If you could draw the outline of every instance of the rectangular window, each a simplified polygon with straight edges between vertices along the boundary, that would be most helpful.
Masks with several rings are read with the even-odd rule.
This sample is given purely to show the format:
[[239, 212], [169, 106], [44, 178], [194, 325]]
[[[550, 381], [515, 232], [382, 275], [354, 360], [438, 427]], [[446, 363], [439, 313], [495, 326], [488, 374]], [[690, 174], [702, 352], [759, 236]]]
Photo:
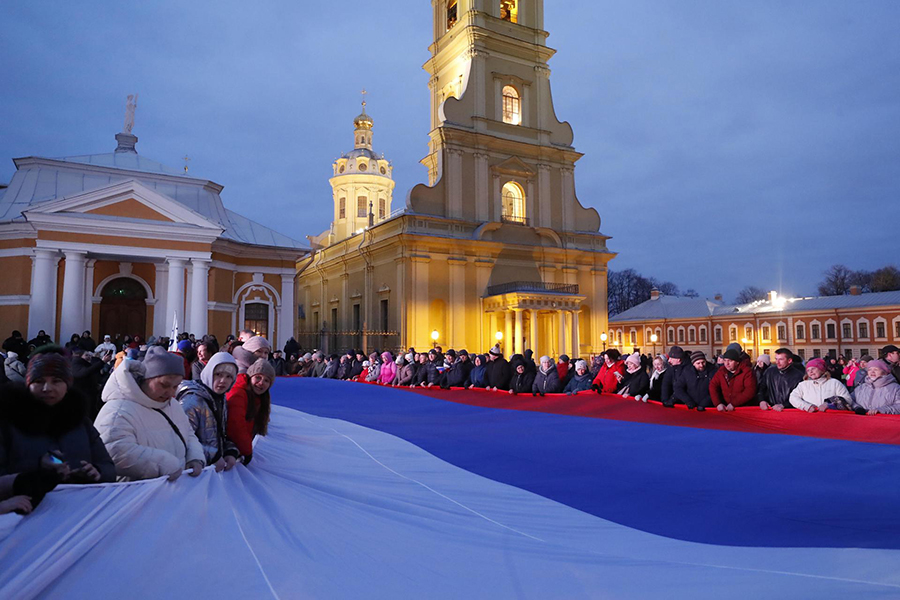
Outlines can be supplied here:
[[343, 219], [346, 218], [346, 198], [340, 198], [339, 201], [339, 219]]
[[804, 339], [805, 337], [805, 326], [802, 324], [797, 324], [796, 327], [796, 337], [799, 339]]
[[368, 206], [367, 205], [367, 197], [361, 195], [358, 199], [358, 203], [357, 217], [366, 217], [368, 213], [367, 210]]
[[517, 15], [518, 13], [517, 0], [500, 0], [500, 18], [513, 23], [517, 23]]
[[700, 332], [700, 343], [706, 343], [707, 341], [707, 337], [706, 330], [705, 328], [701, 328], [699, 334]]
[[845, 357], [849, 358], [853, 358], [853, 350], [851, 349], [846, 349], [845, 352]]
[[826, 324], [826, 334], [828, 339], [835, 339], [836, 337], [836, 329], [835, 324], [831, 323], [827, 323], [829, 324]]
[[693, 343], [692, 344], [696, 342], [696, 330], [694, 329], [689, 329], [688, 332], [688, 337], [689, 343]]
[[683, 328], [678, 329], [678, 342], [680, 343], [684, 343], [685, 339], [685, 332]]
[[720, 328], [716, 328], [714, 332], [714, 336], [715, 340], [717, 343], [722, 341], [722, 331]]
[[353, 330], [358, 332], [361, 328], [361, 318], [360, 303], [355, 303], [352, 308], [353, 314]]
[[763, 351], [765, 355], [770, 355], [771, 353], [770, 349], [764, 349], [764, 351]]
[[745, 337], [748, 341], [752, 341], [753, 339], [753, 331], [752, 327], [747, 326], [746, 328], [745, 326]]
[[875, 324], [876, 330], [876, 338], [886, 338], [886, 328], [884, 322], [878, 322]]
[[674, 333], [672, 329], [668, 329], [670, 330], [667, 330], [667, 340], [670, 344], [674, 343]]
[[820, 339], [820, 325], [816, 324], [812, 324], [810, 329], [811, 335], [811, 339], [815, 340]]
[[386, 206], [386, 201], [384, 198], [380, 198], [379, 201], [379, 218], [380, 220], [385, 218]]
[[381, 317], [381, 327], [382, 331], [389, 331], [389, 310], [388, 299], [383, 299], [380, 301]]
[[331, 327], [332, 331], [337, 331], [338, 327], [337, 328], [338, 314], [338, 308], [331, 308], [331, 321], [332, 319]]
[[859, 334], [859, 338], [869, 338], [868, 327], [868, 322], [860, 322], [858, 325]]
[[816, 358], [821, 358], [821, 350], [819, 349], [814, 349], [813, 352], [813, 357]]
[[630, 344], [633, 346], [637, 345], [636, 344], [636, 332], [632, 330], [630, 333]]
[[900, 339], [900, 321], [899, 321], [895, 323], [895, 336], [894, 334], [895, 339]]
[[778, 325], [777, 327], [777, 331], [778, 339], [781, 340], [786, 340], [786, 327], [783, 325]]
[[869, 349], [865, 348], [864, 348], [860, 350], [860, 356], [869, 355]]
[[837, 359], [837, 350], [835, 349], [829, 349], [828, 352], [829, 357]]
[[268, 336], [268, 327], [269, 305], [260, 303], [247, 303], [244, 308], [244, 329], [252, 331], [257, 335], [261, 335]]
[[852, 338], [852, 328], [851, 324], [847, 323], [843, 323], [842, 326], [842, 337], [846, 339], [851, 338]]
[[770, 340], [770, 331], [771, 331], [769, 326], [764, 326], [762, 329], [762, 339], [766, 340]]
[[319, 329], [319, 312], [314, 310], [313, 315], [313, 327], [314, 331], [318, 331]]
[[458, 19], [458, 13], [457, 0], [449, 0], [447, 7], [447, 28], [448, 30], [453, 27], [456, 23]]
[[805, 361], [806, 355], [805, 349], [798, 349], [797, 352], [798, 356]]

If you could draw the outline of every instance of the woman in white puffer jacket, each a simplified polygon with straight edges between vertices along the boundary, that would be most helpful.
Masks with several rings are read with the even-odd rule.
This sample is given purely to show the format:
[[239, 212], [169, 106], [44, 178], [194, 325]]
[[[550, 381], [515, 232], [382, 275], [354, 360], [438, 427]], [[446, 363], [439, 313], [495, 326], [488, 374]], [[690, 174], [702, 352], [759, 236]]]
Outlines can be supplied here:
[[829, 376], [824, 360], [820, 358], [815, 358], [808, 361], [806, 366], [807, 378], [798, 384], [789, 397], [790, 404], [795, 408], [809, 412], [824, 411], [828, 408], [827, 403], [830, 398], [839, 397], [843, 399], [849, 404], [851, 400], [849, 392], [841, 382]]
[[186, 467], [192, 470], [191, 476], [199, 475], [205, 464], [203, 448], [198, 440], [182, 407], [174, 398], [178, 386], [183, 378], [184, 367], [182, 358], [156, 346], [149, 349], [144, 361], [126, 360], [111, 375], [102, 392], [104, 404], [94, 423], [116, 468], [119, 481], [148, 479], [166, 475], [174, 481]]

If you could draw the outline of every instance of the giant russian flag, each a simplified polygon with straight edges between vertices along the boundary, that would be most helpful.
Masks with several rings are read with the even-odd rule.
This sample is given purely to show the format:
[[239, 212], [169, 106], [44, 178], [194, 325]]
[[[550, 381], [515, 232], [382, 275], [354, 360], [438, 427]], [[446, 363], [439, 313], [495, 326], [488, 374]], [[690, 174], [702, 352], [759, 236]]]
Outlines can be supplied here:
[[900, 587], [900, 417], [843, 414], [765, 413], [756, 409], [699, 413], [590, 393], [539, 398], [457, 390], [420, 392], [332, 380], [279, 378], [269, 437], [258, 439], [252, 464], [221, 475], [208, 470], [196, 479], [66, 487], [50, 494], [32, 516], [6, 518], [7, 536], [0, 547], [0, 597], [370, 598], [898, 598]]

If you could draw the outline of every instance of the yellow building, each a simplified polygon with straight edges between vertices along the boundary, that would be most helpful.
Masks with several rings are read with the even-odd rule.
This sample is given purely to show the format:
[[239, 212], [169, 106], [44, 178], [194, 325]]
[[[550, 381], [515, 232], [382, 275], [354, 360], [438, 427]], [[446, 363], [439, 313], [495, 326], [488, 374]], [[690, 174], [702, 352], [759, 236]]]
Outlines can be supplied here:
[[[375, 157], [348, 155], [335, 163], [335, 221], [329, 231], [313, 240], [312, 256], [300, 264], [298, 281], [299, 341], [305, 346], [326, 346], [331, 350], [362, 345], [385, 348], [441, 346], [484, 350], [500, 338], [506, 353], [532, 348], [536, 353], [584, 355], [600, 348], [600, 336], [607, 328], [607, 263], [611, 258], [596, 210], [582, 207], [575, 194], [574, 164], [582, 155], [574, 150], [572, 127], [557, 120], [553, 109], [547, 63], [555, 51], [545, 45], [542, 1], [435, 0], [431, 57], [424, 67], [430, 73], [431, 121], [429, 152], [422, 162], [428, 168], [429, 184], [412, 188], [404, 210], [391, 215], [389, 189], [363, 194], [349, 191], [362, 183], [358, 170], [341, 178], [340, 167], [363, 160], [368, 170], [381, 165]], [[373, 193], [385, 193], [386, 211], [372, 211], [361, 228], [359, 196], [372, 205]], [[357, 150], [371, 151], [371, 122], [357, 119]]]

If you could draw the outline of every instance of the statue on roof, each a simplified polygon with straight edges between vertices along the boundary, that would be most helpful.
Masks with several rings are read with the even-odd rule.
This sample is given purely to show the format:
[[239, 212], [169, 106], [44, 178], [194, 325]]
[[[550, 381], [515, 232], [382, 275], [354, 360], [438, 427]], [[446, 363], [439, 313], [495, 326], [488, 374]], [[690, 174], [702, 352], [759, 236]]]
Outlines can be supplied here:
[[126, 112], [123, 130], [124, 133], [131, 134], [134, 124], [135, 108], [136, 110], [138, 94], [128, 95], [127, 98]]

